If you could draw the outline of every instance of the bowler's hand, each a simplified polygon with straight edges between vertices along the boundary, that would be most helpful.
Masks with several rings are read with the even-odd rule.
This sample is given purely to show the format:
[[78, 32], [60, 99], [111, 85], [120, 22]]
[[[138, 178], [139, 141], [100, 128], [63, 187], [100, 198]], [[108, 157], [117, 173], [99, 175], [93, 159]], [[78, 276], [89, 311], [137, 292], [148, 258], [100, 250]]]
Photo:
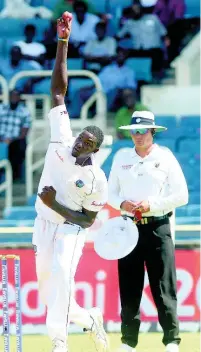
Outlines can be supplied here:
[[40, 194], [38, 194], [38, 195], [44, 204], [50, 208], [52, 208], [53, 204], [55, 200], [56, 194], [56, 190], [51, 186], [46, 186], [46, 188], [45, 186]]
[[57, 20], [57, 33], [58, 37], [64, 39], [68, 39], [70, 36], [72, 21], [72, 14], [70, 13], [64, 12], [62, 16], [62, 17]]
[[145, 201], [140, 202], [136, 202], [135, 205], [135, 210], [138, 210], [142, 213], [146, 213], [150, 211], [150, 207], [149, 202], [144, 200]]

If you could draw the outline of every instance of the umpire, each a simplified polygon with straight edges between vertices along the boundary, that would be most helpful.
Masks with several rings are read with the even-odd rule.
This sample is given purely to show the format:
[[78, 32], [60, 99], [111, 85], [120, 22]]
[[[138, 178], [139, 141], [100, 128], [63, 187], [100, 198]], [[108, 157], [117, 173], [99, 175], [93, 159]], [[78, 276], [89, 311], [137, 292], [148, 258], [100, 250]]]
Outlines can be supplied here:
[[121, 214], [132, 218], [137, 224], [139, 235], [138, 244], [129, 255], [118, 261], [119, 285], [120, 289], [122, 326], [121, 324], [122, 344], [118, 351], [125, 351], [136, 352], [140, 323], [140, 304], [144, 285], [145, 265], [147, 270], [151, 291], [158, 313], [159, 322], [164, 332], [163, 341], [165, 352], [178, 352], [180, 343], [179, 326], [177, 315], [176, 273], [173, 241], [171, 235], [170, 220], [173, 210], [177, 207], [184, 205], [188, 202], [188, 191], [185, 179], [179, 164], [169, 148], [161, 147], [153, 142], [154, 133], [165, 131], [165, 127], [155, 125], [155, 118], [151, 112], [143, 111], [137, 111], [133, 113], [130, 126], [121, 126], [120, 129], [130, 130], [131, 136], [135, 146], [133, 149], [120, 151], [114, 160], [109, 178], [109, 204], [116, 209], [120, 210]]

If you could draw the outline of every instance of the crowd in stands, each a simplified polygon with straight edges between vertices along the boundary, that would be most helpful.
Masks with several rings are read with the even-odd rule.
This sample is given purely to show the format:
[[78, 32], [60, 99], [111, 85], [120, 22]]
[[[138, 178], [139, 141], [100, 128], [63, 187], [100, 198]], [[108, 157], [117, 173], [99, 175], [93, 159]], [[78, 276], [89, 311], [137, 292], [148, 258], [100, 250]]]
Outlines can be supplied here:
[[[171, 62], [179, 53], [186, 33], [192, 31], [192, 36], [199, 27], [196, 22], [185, 18], [185, 0], [131, 0], [130, 7], [122, 7], [119, 17], [112, 13], [99, 13], [89, 0], [58, 0], [52, 9], [48, 8], [46, 1], [9, 0], [4, 8], [0, 13], [0, 18], [44, 18], [49, 20], [49, 26], [45, 31], [40, 41], [37, 38], [36, 27], [31, 23], [24, 26], [24, 37], [17, 41], [13, 40], [8, 58], [0, 56], [0, 73], [8, 82], [18, 72], [25, 70], [44, 70], [53, 68], [57, 45], [56, 20], [66, 10], [73, 13], [72, 29], [69, 46], [69, 58], [83, 58], [83, 69], [88, 69], [94, 72], [99, 76], [103, 90], [107, 97], [108, 110], [116, 113], [115, 122], [116, 129], [121, 124], [128, 123], [131, 113], [134, 109], [149, 109], [140, 103], [139, 95], [136, 94], [139, 84], [133, 69], [127, 65], [127, 58], [150, 58], [152, 63], [151, 69], [154, 82], [159, 82]], [[18, 148], [22, 151], [21, 156], [22, 163], [26, 145], [25, 141], [28, 128], [30, 127], [30, 117], [28, 112], [17, 99], [20, 93], [49, 93], [50, 78], [24, 78], [18, 81], [15, 92], [10, 95], [10, 104], [0, 106], [0, 139], [9, 144], [9, 157], [12, 162], [12, 148]], [[74, 102], [76, 102], [71, 117], [75, 118], [79, 117], [81, 107], [94, 91], [95, 87], [89, 84], [75, 92]], [[118, 138], [127, 138], [126, 132], [117, 133]], [[17, 101], [13, 105], [13, 95]]]

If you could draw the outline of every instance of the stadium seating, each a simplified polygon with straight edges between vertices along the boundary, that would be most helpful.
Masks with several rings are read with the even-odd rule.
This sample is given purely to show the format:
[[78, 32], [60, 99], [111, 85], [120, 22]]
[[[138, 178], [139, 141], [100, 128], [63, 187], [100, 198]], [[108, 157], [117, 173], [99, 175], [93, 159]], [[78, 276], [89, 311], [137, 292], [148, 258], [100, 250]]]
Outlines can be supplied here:
[[[116, 13], [117, 8], [121, 8], [129, 6], [132, 2], [132, 0], [103, 0], [99, 1], [95, 0], [90, 0], [90, 2], [99, 13], [103, 13], [111, 11], [112, 13]], [[186, 6], [185, 16], [188, 17], [199, 17], [200, 15], [200, 4], [199, 0], [185, 0]], [[48, 7], [49, 9], [53, 9], [57, 1], [58, 0], [31, 0], [31, 5], [34, 6], [40, 6], [42, 5]], [[0, 0], [0, 9], [3, 8], [3, 0]]]
[[42, 37], [44, 32], [49, 26], [49, 20], [37, 18], [27, 19], [13, 19], [8, 18], [4, 19], [0, 19], [0, 29], [1, 37], [8, 38], [12, 38], [13, 36], [18, 37], [23, 37], [24, 33], [24, 27], [28, 24], [34, 24], [37, 30], [36, 37], [39, 41]]
[[8, 158], [8, 145], [6, 143], [0, 142], [0, 160], [3, 160]]
[[11, 220], [1, 219], [0, 222], [0, 228], [5, 227], [32, 227], [34, 224], [34, 219], [24, 220], [17, 220], [15, 219]]
[[185, 0], [186, 6], [185, 17], [189, 18], [196, 17], [200, 17], [200, 1], [198, 0]]
[[130, 68], [134, 70], [136, 79], [138, 81], [143, 81], [150, 82], [152, 81], [152, 77], [151, 68], [152, 63], [150, 58], [128, 58], [126, 62], [126, 65], [130, 67]]
[[4, 7], [4, 0], [0, 0], [0, 12]]
[[15, 207], [6, 208], [4, 211], [3, 218], [6, 220], [30, 220], [35, 218], [36, 216], [36, 212], [34, 207], [32, 206], [13, 206]]

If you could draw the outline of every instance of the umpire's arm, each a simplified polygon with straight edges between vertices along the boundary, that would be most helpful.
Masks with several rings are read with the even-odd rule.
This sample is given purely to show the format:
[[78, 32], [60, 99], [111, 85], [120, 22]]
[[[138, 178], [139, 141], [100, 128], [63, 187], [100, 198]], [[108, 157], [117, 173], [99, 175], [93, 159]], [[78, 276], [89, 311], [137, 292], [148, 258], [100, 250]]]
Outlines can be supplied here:
[[159, 196], [149, 197], [148, 199], [150, 207], [150, 211], [152, 212], [156, 212], [161, 210], [172, 209], [182, 206], [188, 203], [188, 190], [186, 181], [184, 175], [180, 166], [177, 160], [173, 154], [169, 153], [167, 161], [169, 164], [169, 170], [167, 180], [169, 191], [169, 195], [167, 196]]

